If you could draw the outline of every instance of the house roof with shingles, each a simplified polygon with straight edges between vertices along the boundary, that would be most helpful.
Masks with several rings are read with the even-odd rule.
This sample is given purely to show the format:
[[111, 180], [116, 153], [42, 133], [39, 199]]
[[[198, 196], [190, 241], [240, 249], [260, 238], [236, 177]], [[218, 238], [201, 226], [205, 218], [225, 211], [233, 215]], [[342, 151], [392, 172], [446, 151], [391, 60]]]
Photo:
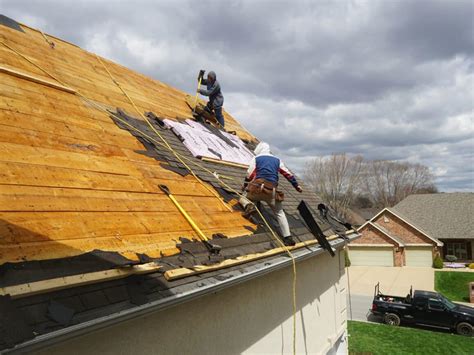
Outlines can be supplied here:
[[[291, 263], [260, 219], [245, 219], [236, 200], [246, 171], [241, 167], [202, 161], [191, 154], [173, 132], [160, 124], [163, 119], [181, 120], [193, 118], [186, 93], [88, 52], [72, 44], [13, 21], [0, 21], [0, 148], [0, 295], [0, 350], [23, 343], [28, 346], [135, 316], [229, 286]], [[289, 219], [291, 229], [298, 243], [292, 252], [297, 260], [324, 252], [298, 213], [297, 206], [303, 199], [314, 208], [321, 200], [308, 190], [299, 195], [283, 178], [280, 187], [285, 193], [284, 207]], [[221, 246], [220, 261], [216, 260], [199, 240], [195, 231], [158, 185], [166, 185], [206, 236]], [[345, 234], [352, 238], [357, 235], [334, 219], [321, 217], [313, 212], [314, 217], [334, 248], [340, 248], [347, 242]], [[256, 141], [254, 137], [226, 112], [226, 127], [247, 142]], [[266, 209], [261, 209], [274, 230], [278, 230], [276, 221]], [[178, 270], [184, 277], [169, 279], [166, 274]], [[114, 80], [120, 83], [135, 104], [126, 97]]]
[[394, 212], [426, 232], [431, 236], [439, 240], [448, 239], [474, 239], [474, 193], [447, 193], [425, 194], [417, 194], [409, 196], [392, 208]]

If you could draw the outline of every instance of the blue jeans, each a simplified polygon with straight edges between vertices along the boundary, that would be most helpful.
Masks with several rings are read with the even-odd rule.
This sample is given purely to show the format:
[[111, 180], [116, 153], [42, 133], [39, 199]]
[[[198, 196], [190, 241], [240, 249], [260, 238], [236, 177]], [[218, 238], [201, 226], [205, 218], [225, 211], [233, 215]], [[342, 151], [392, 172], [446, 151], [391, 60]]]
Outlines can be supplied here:
[[217, 120], [220, 124], [223, 128], [225, 124], [223, 113], [222, 115], [222, 107], [217, 107], [219, 108], [214, 108], [215, 115]]

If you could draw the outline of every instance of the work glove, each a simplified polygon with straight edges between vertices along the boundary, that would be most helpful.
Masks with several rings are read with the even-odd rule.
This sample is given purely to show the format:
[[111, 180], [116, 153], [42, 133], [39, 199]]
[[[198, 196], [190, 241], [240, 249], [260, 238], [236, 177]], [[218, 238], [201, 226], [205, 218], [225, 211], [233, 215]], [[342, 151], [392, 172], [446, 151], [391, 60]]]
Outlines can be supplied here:
[[296, 190], [300, 193], [304, 192], [303, 191], [302, 187], [298, 185], [297, 187], [296, 185]]
[[198, 81], [201, 80], [202, 80], [203, 76], [204, 78], [205, 70], [200, 70], [198, 77]]

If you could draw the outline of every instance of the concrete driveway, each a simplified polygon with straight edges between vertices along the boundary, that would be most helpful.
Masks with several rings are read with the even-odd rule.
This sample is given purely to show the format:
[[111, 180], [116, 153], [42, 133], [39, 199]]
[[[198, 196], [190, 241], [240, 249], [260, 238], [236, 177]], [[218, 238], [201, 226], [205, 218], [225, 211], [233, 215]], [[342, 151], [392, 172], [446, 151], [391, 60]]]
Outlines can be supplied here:
[[352, 266], [348, 268], [348, 274], [350, 286], [350, 290], [352, 294], [361, 295], [368, 295], [373, 296], [375, 283], [380, 282], [380, 289], [382, 293], [391, 295], [406, 296], [411, 286], [416, 290], [434, 291], [434, 269], [430, 267], [387, 267], [365, 266]]
[[350, 287], [350, 299], [347, 293], [348, 313], [348, 318], [361, 321], [378, 321], [378, 319], [371, 317], [367, 318], [372, 303], [375, 283], [380, 282], [380, 291], [385, 294], [401, 296], [406, 296], [411, 286], [415, 289], [421, 290], [434, 291], [434, 269], [430, 268], [414, 267], [386, 267], [364, 266], [352, 266], [348, 268], [348, 279]]

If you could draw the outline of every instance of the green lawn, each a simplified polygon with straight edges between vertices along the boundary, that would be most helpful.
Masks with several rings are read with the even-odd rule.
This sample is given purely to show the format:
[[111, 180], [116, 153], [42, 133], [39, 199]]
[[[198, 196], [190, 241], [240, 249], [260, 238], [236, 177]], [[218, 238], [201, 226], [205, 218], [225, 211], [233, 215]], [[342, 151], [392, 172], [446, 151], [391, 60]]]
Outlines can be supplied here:
[[441, 293], [448, 298], [453, 301], [469, 302], [469, 293], [468, 286], [469, 282], [474, 282], [474, 272], [452, 272], [436, 271], [435, 274], [435, 290]]
[[378, 324], [353, 321], [348, 321], [349, 347], [349, 354], [354, 355], [358, 354], [369, 355], [398, 354], [402, 355], [413, 354], [432, 355], [437, 354], [444, 355], [448, 354], [455, 355], [470, 355], [474, 353], [474, 338], [468, 338], [453, 334], [413, 328], [399, 327], [390, 326], [383, 324]]

